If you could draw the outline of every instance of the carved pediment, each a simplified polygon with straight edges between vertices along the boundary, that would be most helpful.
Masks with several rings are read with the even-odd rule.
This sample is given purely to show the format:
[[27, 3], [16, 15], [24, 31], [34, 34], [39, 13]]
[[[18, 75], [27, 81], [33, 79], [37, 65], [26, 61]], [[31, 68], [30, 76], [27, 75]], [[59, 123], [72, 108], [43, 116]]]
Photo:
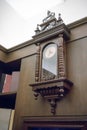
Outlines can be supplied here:
[[48, 11], [47, 14], [46, 18], [43, 19], [41, 24], [39, 25], [38, 23], [37, 26], [36, 31], [35, 29], [36, 34], [40, 34], [39, 33], [50, 29], [56, 26], [57, 25], [58, 25], [63, 22], [60, 16], [60, 13], [59, 16], [58, 20], [56, 19], [55, 14], [54, 12]]

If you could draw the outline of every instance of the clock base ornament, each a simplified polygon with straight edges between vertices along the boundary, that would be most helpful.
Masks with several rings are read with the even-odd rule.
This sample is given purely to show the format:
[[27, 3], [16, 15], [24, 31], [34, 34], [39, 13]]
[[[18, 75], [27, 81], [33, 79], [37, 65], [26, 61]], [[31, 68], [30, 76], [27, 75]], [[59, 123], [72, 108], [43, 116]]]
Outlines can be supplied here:
[[34, 94], [36, 100], [40, 94], [43, 98], [44, 98], [48, 100], [50, 103], [51, 109], [51, 113], [55, 114], [56, 112], [57, 101], [61, 100], [70, 90], [73, 84], [70, 80], [64, 78], [58, 79], [47, 81], [39, 82], [32, 84], [29, 85], [33, 88], [32, 89], [35, 93]]

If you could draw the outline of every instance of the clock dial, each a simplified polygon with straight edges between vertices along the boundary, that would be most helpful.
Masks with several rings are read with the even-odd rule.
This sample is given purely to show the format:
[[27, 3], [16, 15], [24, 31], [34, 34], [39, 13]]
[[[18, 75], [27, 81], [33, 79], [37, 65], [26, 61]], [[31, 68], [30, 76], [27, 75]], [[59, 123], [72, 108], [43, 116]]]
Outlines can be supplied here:
[[53, 46], [51, 46], [48, 48], [47, 49], [45, 52], [45, 56], [46, 58], [50, 58], [54, 56], [56, 52], [56, 48]]

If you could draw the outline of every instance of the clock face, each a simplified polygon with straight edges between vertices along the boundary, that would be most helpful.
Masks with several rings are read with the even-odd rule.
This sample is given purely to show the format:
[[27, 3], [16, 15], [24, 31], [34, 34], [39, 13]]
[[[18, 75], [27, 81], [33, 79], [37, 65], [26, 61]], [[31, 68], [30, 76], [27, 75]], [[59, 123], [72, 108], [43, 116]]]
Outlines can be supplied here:
[[51, 58], [55, 55], [56, 51], [56, 46], [55, 48], [54, 44], [51, 44], [47, 46], [44, 51], [44, 57], [47, 58]]
[[45, 53], [45, 57], [48, 58], [50, 58], [54, 56], [56, 52], [56, 48], [54, 46], [50, 46], [46, 49]]

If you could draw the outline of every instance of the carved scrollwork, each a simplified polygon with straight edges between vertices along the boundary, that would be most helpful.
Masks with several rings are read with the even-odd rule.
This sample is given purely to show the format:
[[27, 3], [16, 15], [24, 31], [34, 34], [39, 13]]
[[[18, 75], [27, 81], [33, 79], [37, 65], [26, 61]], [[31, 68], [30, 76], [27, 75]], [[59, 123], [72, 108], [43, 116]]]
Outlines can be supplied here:
[[43, 22], [48, 22], [46, 21], [50, 20], [55, 17], [55, 13], [48, 10], [47, 13], [47, 17], [43, 19]]

